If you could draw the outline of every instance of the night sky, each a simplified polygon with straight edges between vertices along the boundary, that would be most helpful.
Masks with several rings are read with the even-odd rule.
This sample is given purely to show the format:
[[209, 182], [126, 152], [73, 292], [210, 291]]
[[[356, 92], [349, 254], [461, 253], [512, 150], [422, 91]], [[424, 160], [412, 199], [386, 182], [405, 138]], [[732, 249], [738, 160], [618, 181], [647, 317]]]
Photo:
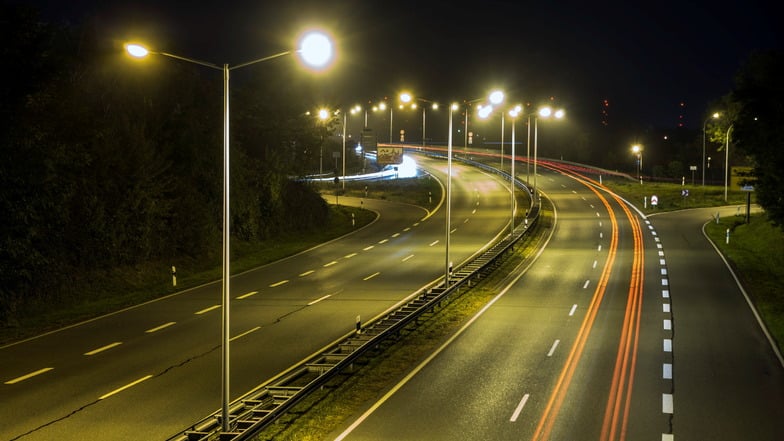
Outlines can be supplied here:
[[476, 2], [335, 0], [331, 1], [229, 1], [215, 2], [157, 1], [81, 1], [59, 2], [26, 0], [15, 2], [39, 5], [48, 20], [91, 21], [108, 40], [141, 39], [156, 42], [157, 49], [218, 64], [237, 64], [289, 49], [302, 29], [314, 25], [329, 30], [337, 40], [339, 57], [334, 68], [323, 76], [324, 94], [344, 106], [394, 95], [404, 88], [421, 97], [442, 102], [480, 98], [494, 87], [505, 89], [510, 101], [537, 103], [550, 97], [571, 114], [598, 121], [601, 100], [610, 100], [610, 123], [675, 127], [682, 113], [686, 127], [699, 128], [708, 103], [731, 91], [734, 74], [754, 49], [780, 48], [780, 22], [771, 2], [756, 0], [726, 3], [660, 0], [639, 6], [632, 2], [491, 1]]

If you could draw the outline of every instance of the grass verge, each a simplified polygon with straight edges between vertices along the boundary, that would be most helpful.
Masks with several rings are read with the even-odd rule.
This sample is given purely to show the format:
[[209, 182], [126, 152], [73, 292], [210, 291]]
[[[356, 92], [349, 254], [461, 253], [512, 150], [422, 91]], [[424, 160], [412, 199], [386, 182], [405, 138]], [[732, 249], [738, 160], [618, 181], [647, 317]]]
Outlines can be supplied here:
[[[138, 304], [180, 291], [220, 279], [222, 274], [220, 257], [206, 261], [183, 257], [176, 262], [177, 274], [177, 287], [172, 286], [171, 262], [150, 262], [131, 267], [115, 268], [108, 271], [95, 271], [75, 276], [75, 285], [65, 288], [55, 301], [33, 302], [24, 305], [17, 310], [13, 322], [0, 327], [0, 344], [16, 341]], [[329, 224], [307, 233], [300, 232], [278, 237], [273, 240], [254, 242], [232, 241], [232, 255], [231, 266], [232, 274], [240, 273], [294, 254], [348, 233], [372, 221], [377, 215], [369, 211], [351, 207], [333, 205]], [[352, 227], [352, 213], [355, 221]]]
[[[784, 232], [778, 227], [771, 224], [763, 214], [750, 216], [750, 222], [746, 225], [744, 216], [725, 217], [717, 222], [711, 222], [705, 225], [705, 232], [726, 257], [777, 344], [780, 351], [784, 350], [784, 288], [781, 282], [784, 278]], [[729, 244], [726, 239], [726, 230], [730, 231]]]

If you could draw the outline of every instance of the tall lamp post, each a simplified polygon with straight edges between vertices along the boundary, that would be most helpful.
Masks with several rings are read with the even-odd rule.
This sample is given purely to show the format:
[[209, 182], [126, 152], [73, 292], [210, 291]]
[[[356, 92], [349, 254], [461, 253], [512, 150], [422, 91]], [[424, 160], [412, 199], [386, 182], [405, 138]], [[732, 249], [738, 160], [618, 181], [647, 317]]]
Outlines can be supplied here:
[[712, 118], [717, 120], [721, 115], [717, 112], [712, 114], [710, 118], [706, 118], [703, 125], [703, 132], [702, 155], [702, 186], [705, 187], [705, 180], [706, 158], [706, 125], [708, 121]]
[[636, 144], [631, 147], [633, 153], [637, 156], [637, 173], [641, 186], [643, 182], [641, 174], [642, 162], [642, 153], [643, 149], [641, 145], [637, 144]]
[[151, 54], [160, 55], [222, 71], [223, 75], [223, 124], [224, 128], [223, 143], [223, 229], [222, 240], [223, 244], [222, 259], [222, 412], [222, 432], [229, 432], [229, 413], [228, 408], [230, 391], [229, 386], [230, 300], [229, 286], [230, 272], [229, 264], [230, 256], [230, 221], [229, 198], [230, 169], [229, 153], [230, 149], [229, 136], [229, 75], [231, 71], [294, 53], [298, 53], [304, 63], [315, 68], [322, 68], [331, 62], [333, 55], [332, 43], [325, 34], [318, 32], [311, 32], [304, 35], [300, 41], [300, 48], [295, 51], [291, 50], [232, 66], [226, 64], [220, 65], [159, 51], [153, 51], [140, 44], [125, 44], [125, 49], [127, 53], [136, 58], [143, 58]]
[[[423, 105], [422, 108], [422, 146], [426, 148], [426, 111], [427, 105]], [[416, 99], [425, 103], [430, 104], [430, 108], [433, 110], [438, 110], [439, 106], [437, 102], [432, 101], [420, 98]]]
[[[498, 106], [504, 102], [505, 96], [504, 92], [500, 90], [493, 90], [488, 97], [491, 106]], [[505, 114], [503, 111], [501, 114], [501, 132], [500, 155], [500, 162], [501, 170], [503, 167], [504, 141], [504, 136], [505, 130], [504, 126], [505, 120]]]
[[538, 150], [538, 122], [539, 118], [548, 119], [552, 117], [556, 119], [562, 119], [566, 113], [561, 109], [554, 111], [549, 107], [543, 107], [537, 112], [537, 116], [534, 117], [534, 166], [533, 170], [534, 174], [534, 183], [533, 187], [534, 195], [534, 200], [538, 201], [537, 174]]
[[731, 130], [732, 131], [735, 124], [731, 124], [728, 129], [726, 133], [725, 142], [725, 168], [724, 191], [724, 200], [726, 204], [728, 197], [728, 188], [729, 166], [729, 150]]
[[450, 250], [451, 210], [451, 188], [452, 168], [453, 120], [452, 116], [453, 112], [459, 108], [457, 104], [453, 103], [449, 109], [448, 153], [448, 166], [447, 193], [446, 197], [447, 201], [446, 210], [445, 233], [445, 288], [449, 287], [451, 268], [452, 266], [450, 260]]
[[511, 200], [510, 235], [514, 233], [514, 219], [516, 203], [515, 194], [515, 127], [515, 120], [520, 114], [522, 110], [522, 106], [518, 105], [509, 111], [509, 114], [512, 119], [511, 138], [512, 147], [511, 148], [510, 182]]

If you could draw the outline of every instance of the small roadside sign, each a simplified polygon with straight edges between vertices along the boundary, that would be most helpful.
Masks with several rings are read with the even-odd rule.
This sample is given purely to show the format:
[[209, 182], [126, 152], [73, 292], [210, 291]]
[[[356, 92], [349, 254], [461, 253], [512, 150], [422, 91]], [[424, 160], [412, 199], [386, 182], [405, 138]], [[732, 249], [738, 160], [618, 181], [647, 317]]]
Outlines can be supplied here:
[[651, 205], [655, 207], [656, 206], [658, 205], [658, 196], [656, 195], [652, 195], [650, 199], [651, 203]]

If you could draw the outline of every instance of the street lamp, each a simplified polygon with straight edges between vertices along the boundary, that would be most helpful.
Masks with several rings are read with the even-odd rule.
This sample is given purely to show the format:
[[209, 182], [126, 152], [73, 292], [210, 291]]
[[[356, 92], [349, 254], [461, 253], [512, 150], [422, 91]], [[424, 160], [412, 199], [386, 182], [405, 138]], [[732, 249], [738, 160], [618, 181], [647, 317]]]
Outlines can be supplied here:
[[[426, 108], [429, 106], [423, 105], [422, 108], [422, 146], [426, 148]], [[437, 102], [432, 101], [421, 98], [416, 99], [425, 103], [429, 103], [432, 110], [438, 110], [439, 106]]]
[[514, 230], [514, 217], [516, 204], [515, 193], [515, 182], [514, 184], [515, 176], [515, 120], [522, 112], [522, 105], [518, 105], [509, 111], [509, 114], [512, 119], [511, 139], [512, 147], [511, 153], [510, 178], [511, 203], [510, 234], [513, 234]]
[[[488, 98], [491, 106], [498, 106], [504, 102], [505, 96], [503, 92], [499, 90], [495, 90], [490, 93]], [[504, 139], [504, 134], [505, 130], [504, 126], [505, 120], [505, 113], [502, 112], [501, 127], [501, 133], [500, 156], [500, 169], [503, 169]]]
[[450, 247], [451, 213], [451, 189], [452, 167], [453, 121], [452, 115], [454, 110], [458, 110], [459, 107], [457, 103], [450, 104], [449, 114], [448, 149], [448, 173], [446, 199], [447, 199], [445, 229], [445, 288], [449, 287], [450, 276], [451, 268], [449, 247]]
[[729, 157], [730, 136], [732, 129], [733, 131], [734, 124], [731, 124], [728, 129], [726, 133], [725, 142], [725, 169], [724, 192], [724, 200], [726, 204], [728, 197], [728, 187], [729, 165], [728, 161]]
[[290, 50], [236, 65], [231, 67], [227, 64], [219, 65], [168, 53], [150, 50], [142, 45], [129, 43], [124, 46], [127, 53], [136, 58], [143, 58], [151, 54], [164, 56], [218, 70], [223, 71], [223, 123], [224, 127], [223, 144], [223, 186], [222, 283], [222, 432], [229, 432], [229, 414], [228, 407], [230, 390], [229, 385], [230, 305], [229, 283], [230, 275], [229, 263], [230, 259], [230, 221], [229, 198], [230, 169], [229, 154], [230, 149], [229, 136], [229, 75], [230, 71], [277, 58], [296, 52], [304, 64], [317, 69], [327, 66], [333, 58], [333, 50], [331, 41], [326, 35], [320, 32], [308, 32], [300, 40], [299, 49], [295, 51]]
[[711, 118], [716, 119], [720, 118], [720, 113], [716, 112], [711, 115], [710, 118], [706, 118], [703, 125], [703, 129], [702, 160], [702, 186], [705, 187], [705, 174], [706, 164], [705, 160], [706, 156], [706, 125], [709, 120]]
[[[318, 119], [322, 121], [326, 121], [330, 116], [329, 110], [323, 108], [318, 110], [317, 115]], [[322, 138], [322, 142], [320, 143], [319, 166], [319, 175], [323, 175], [323, 147], [324, 141]], [[323, 134], [322, 137], [323, 138]]]
[[638, 156], [637, 157], [637, 173], [641, 186], [643, 182], [641, 174], [642, 160], [642, 153], [643, 149], [641, 145], [637, 144], [636, 144], [631, 147], [633, 153]]
[[543, 107], [537, 112], [537, 116], [534, 116], [534, 183], [533, 187], [534, 191], [534, 200], [538, 200], [537, 178], [538, 146], [538, 120], [541, 116], [542, 119], [548, 119], [552, 117], [556, 119], [562, 119], [566, 113], [561, 109], [554, 111], [549, 107]]

